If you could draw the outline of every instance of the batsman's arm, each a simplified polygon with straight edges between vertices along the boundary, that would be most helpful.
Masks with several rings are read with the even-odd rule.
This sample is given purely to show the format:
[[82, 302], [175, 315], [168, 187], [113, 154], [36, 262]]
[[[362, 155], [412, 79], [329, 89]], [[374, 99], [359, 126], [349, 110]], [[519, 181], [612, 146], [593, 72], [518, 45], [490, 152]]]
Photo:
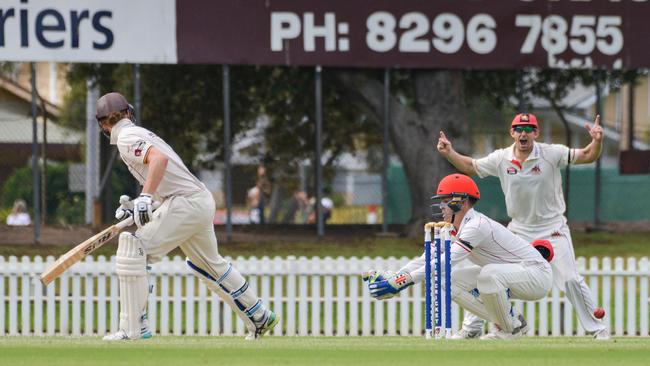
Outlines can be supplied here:
[[151, 146], [147, 151], [144, 161], [144, 164], [149, 165], [149, 169], [144, 186], [141, 192], [153, 195], [156, 191], [165, 173], [168, 162], [168, 157], [153, 146]]

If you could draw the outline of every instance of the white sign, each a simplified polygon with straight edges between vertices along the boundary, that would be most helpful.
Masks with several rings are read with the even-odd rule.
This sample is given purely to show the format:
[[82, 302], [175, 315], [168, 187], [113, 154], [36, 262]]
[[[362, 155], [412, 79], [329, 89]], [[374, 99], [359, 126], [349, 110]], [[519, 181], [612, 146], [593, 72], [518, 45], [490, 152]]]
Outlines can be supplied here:
[[176, 0], [57, 0], [3, 0], [0, 4], [0, 61], [31, 61], [128, 63], [177, 63], [176, 45]]

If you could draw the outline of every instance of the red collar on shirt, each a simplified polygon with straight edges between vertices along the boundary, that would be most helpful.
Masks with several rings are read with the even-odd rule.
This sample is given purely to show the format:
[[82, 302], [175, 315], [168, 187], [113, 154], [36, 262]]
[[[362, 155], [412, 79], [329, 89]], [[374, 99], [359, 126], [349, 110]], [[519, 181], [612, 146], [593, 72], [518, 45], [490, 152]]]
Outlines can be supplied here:
[[510, 161], [512, 162], [511, 163], [517, 166], [521, 170], [523, 169], [522, 165], [518, 160], [514, 159]]

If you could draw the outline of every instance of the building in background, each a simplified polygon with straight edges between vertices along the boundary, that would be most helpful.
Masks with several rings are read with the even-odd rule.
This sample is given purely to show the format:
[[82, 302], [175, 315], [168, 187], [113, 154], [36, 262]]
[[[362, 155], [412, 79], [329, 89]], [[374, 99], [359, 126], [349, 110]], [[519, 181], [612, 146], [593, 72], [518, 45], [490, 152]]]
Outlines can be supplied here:
[[[28, 63], [15, 63], [9, 65], [5, 64], [5, 69], [0, 76], [0, 157], [0, 182], [4, 182], [16, 169], [26, 166], [31, 161], [33, 134], [31, 104], [31, 91], [30, 68]], [[40, 97], [38, 103], [37, 134], [39, 146], [39, 159], [44, 157], [49, 160], [80, 162], [82, 158], [80, 148], [84, 134], [62, 127], [56, 122], [60, 116], [63, 97], [68, 88], [65, 78], [65, 68], [55, 63], [37, 63], [37, 90]], [[43, 148], [44, 140], [48, 144]]]

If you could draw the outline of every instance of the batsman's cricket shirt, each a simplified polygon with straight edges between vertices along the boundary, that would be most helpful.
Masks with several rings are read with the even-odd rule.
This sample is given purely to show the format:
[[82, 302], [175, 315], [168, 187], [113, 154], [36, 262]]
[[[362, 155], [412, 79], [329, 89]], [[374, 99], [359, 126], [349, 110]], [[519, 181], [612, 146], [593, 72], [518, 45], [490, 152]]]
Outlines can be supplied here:
[[202, 191], [207, 191], [205, 185], [201, 182], [190, 172], [181, 159], [167, 143], [151, 131], [135, 125], [128, 119], [122, 119], [112, 128], [110, 141], [112, 145], [117, 145], [121, 157], [131, 173], [141, 185], [144, 185], [148, 172], [148, 165], [144, 164], [145, 157], [150, 147], [154, 146], [169, 159], [165, 172], [156, 192], [163, 199], [176, 195], [185, 196]]

